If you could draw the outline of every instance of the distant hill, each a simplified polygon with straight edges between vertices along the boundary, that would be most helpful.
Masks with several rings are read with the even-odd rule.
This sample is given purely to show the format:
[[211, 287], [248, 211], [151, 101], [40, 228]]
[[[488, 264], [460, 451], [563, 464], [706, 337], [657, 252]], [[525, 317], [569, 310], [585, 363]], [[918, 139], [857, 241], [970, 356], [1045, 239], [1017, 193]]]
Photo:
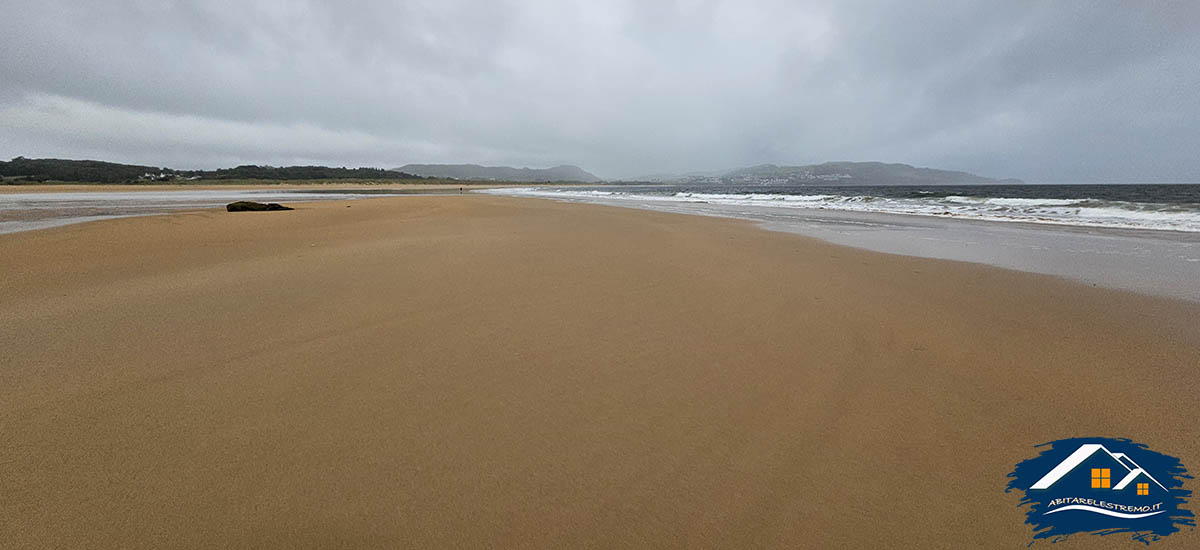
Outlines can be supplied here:
[[499, 166], [483, 166], [472, 164], [409, 164], [393, 170], [427, 177], [450, 178], [465, 180], [483, 180], [533, 182], [567, 181], [574, 182], [598, 182], [600, 178], [576, 166], [562, 165], [544, 169], [518, 168]]
[[292, 180], [341, 179], [369, 179], [382, 180], [423, 179], [416, 175], [376, 168], [334, 168], [322, 166], [301, 166], [281, 167], [246, 165], [233, 168], [212, 170], [177, 170], [169, 168], [122, 164], [90, 160], [32, 159], [18, 157], [8, 162], [0, 161], [0, 176], [15, 178], [19, 181], [51, 181], [74, 182], [117, 183], [144, 181], [170, 181], [182, 179], [222, 180], [239, 179]]
[[121, 164], [90, 160], [32, 159], [17, 157], [8, 162], [0, 161], [0, 176], [16, 177], [32, 181], [55, 181], [117, 183], [136, 180], [148, 173], [159, 174], [167, 169], [147, 166]]
[[828, 162], [822, 164], [799, 166], [781, 166], [769, 164], [740, 169], [727, 173], [722, 177], [733, 179], [783, 179], [800, 182], [807, 181], [833, 184], [866, 185], [959, 184], [1017, 183], [1021, 180], [1001, 180], [976, 175], [965, 172], [913, 167], [907, 164], [871, 162]]
[[[121, 164], [91, 160], [37, 159], [17, 157], [8, 162], [0, 161], [0, 173], [7, 183], [46, 181], [113, 183], [145, 181], [262, 179], [270, 180], [368, 179], [375, 180], [421, 179], [426, 177], [468, 180], [529, 182], [599, 182], [600, 178], [578, 167], [566, 165], [543, 169], [480, 166], [471, 164], [411, 164], [395, 169], [300, 166], [281, 167], [248, 165], [216, 170], [179, 170], [163, 167]], [[967, 173], [876, 162], [829, 162], [821, 164], [796, 166], [767, 164], [728, 171], [705, 172], [647, 177], [639, 181], [750, 184], [785, 183], [819, 185], [911, 185], [1023, 183], [1014, 179], [999, 180]]]
[[821, 164], [794, 166], [766, 164], [713, 174], [688, 174], [677, 176], [657, 176], [654, 181], [698, 181], [746, 184], [767, 183], [784, 183], [822, 185], [925, 185], [948, 184], [1001, 184], [1024, 183], [1015, 179], [994, 179], [964, 172], [915, 167], [907, 164], [872, 162], [827, 162]]

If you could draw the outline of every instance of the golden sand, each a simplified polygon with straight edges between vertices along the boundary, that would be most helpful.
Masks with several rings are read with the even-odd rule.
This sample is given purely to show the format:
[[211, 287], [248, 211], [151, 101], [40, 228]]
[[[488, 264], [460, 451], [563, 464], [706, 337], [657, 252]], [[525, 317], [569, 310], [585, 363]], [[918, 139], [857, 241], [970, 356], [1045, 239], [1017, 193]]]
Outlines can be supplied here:
[[[1076, 436], [1131, 437], [1200, 471], [1200, 307], [987, 267], [865, 252], [758, 229], [747, 222], [488, 196], [408, 197], [301, 204], [295, 212], [236, 214], [212, 211], [99, 222], [0, 236], [0, 546], [17, 548], [436, 547], [1024, 548], [1031, 534], [1005, 475], [1041, 442]], [[1073, 537], [1059, 548], [1131, 547], [1127, 535]], [[1200, 535], [1185, 529], [1155, 547], [1196, 548]]]

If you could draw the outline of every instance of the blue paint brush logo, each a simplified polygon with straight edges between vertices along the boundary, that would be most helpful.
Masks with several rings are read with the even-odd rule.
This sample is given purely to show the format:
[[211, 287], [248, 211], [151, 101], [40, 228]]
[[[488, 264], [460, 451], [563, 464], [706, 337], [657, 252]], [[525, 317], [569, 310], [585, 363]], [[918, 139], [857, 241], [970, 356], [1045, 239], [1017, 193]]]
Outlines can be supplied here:
[[1048, 538], [1055, 543], [1077, 533], [1108, 535], [1119, 533], [1131, 534], [1133, 539], [1147, 544], [1178, 531], [1184, 526], [1195, 526], [1193, 513], [1183, 507], [1192, 491], [1183, 489], [1183, 479], [1191, 479], [1179, 459], [1149, 450], [1146, 446], [1126, 439], [1076, 438], [1056, 441], [1038, 446], [1042, 449], [1040, 455], [1020, 463], [1010, 475], [1007, 491], [1020, 490], [1025, 494], [1019, 506], [1028, 506], [1026, 523], [1033, 527], [1035, 540]]

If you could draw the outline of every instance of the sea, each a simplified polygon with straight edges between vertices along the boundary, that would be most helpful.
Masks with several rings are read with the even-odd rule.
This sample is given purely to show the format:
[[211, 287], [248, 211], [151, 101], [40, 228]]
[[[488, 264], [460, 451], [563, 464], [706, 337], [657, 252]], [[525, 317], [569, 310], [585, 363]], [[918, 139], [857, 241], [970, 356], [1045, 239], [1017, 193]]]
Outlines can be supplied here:
[[492, 194], [603, 204], [686, 214], [738, 218], [758, 222], [763, 228], [819, 238], [833, 243], [889, 253], [971, 262], [1067, 278], [1097, 286], [1200, 302], [1200, 184], [1043, 184], [863, 186], [685, 184], [679, 185], [613, 185], [515, 188], [486, 190]]
[[578, 187], [551, 189], [538, 188], [522, 189], [519, 194], [544, 197], [571, 198], [606, 197], [615, 200], [647, 200], [743, 206], [758, 206], [951, 217], [993, 221], [1191, 232], [1200, 232], [1200, 184], [1065, 185], [1061, 184], [1027, 185], [827, 186], [778, 184], [749, 186], [703, 185], [654, 185]]

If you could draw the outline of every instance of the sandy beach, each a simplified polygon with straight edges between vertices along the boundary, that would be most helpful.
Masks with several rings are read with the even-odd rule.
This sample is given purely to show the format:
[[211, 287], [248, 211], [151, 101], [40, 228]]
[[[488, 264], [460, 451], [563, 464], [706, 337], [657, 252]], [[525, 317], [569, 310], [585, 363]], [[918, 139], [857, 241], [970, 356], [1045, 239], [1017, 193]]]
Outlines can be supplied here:
[[[397, 197], [302, 204], [293, 212], [232, 214], [216, 210], [104, 221], [0, 236], [0, 546], [16, 548], [432, 548], [459, 547], [608, 548], [1024, 548], [1032, 534], [1005, 476], [1041, 442], [1079, 436], [1128, 437], [1179, 459], [1200, 474], [1200, 306], [978, 265], [874, 253], [761, 229], [749, 222], [520, 198], [470, 195]], [[1142, 547], [1121, 534], [1071, 537], [1055, 549]], [[1186, 529], [1155, 544], [1156, 548], [1198, 548], [1200, 533]]]

